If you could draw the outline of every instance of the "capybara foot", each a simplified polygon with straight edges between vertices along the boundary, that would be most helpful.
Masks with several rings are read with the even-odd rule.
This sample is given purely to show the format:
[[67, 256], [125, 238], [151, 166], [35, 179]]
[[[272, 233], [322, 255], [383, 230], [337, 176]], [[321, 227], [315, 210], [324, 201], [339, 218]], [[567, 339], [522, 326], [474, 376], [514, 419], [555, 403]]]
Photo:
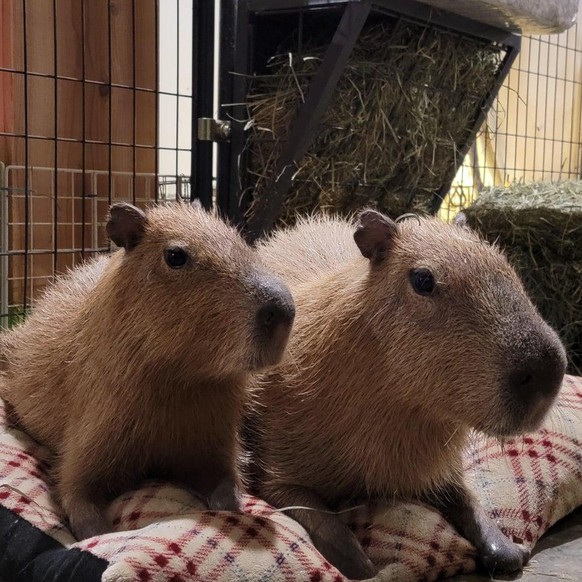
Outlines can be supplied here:
[[498, 537], [484, 548], [479, 557], [482, 564], [489, 573], [513, 573], [522, 569], [529, 562], [530, 554], [529, 550], [519, 545], [512, 542], [503, 535], [503, 539]]
[[237, 512], [242, 511], [242, 507], [240, 493], [238, 489], [232, 480], [226, 479], [219, 483], [215, 489], [210, 494], [208, 500], [208, 507], [213, 510], [236, 511]]
[[512, 573], [522, 569], [528, 563], [530, 554], [525, 548], [514, 543], [505, 536], [496, 523], [485, 512], [478, 502], [467, 489], [464, 485], [457, 484], [441, 490], [441, 497], [433, 501], [440, 510], [477, 549], [479, 559], [486, 570], [492, 573]]
[[112, 528], [106, 519], [103, 513], [95, 504], [88, 501], [76, 501], [63, 504], [68, 517], [70, 529], [79, 541], [92, 537], [112, 532]]
[[361, 546], [353, 534], [346, 527], [344, 531], [339, 531], [333, 532], [328, 529], [323, 536], [316, 532], [311, 533], [312, 541], [321, 554], [345, 576], [352, 580], [361, 580], [370, 578], [376, 575], [376, 570], [371, 561], [364, 552]]

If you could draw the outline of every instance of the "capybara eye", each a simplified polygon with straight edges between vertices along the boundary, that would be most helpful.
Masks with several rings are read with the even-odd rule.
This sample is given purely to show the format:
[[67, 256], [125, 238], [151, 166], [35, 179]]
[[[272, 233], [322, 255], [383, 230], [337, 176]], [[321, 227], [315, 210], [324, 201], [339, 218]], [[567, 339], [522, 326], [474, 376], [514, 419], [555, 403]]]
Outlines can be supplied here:
[[166, 249], [164, 253], [165, 261], [171, 268], [176, 269], [182, 268], [186, 263], [188, 259], [188, 254], [182, 248], [178, 247], [171, 247], [173, 248]]
[[411, 283], [415, 292], [421, 295], [430, 295], [436, 286], [434, 277], [431, 271], [425, 268], [411, 269], [410, 276]]

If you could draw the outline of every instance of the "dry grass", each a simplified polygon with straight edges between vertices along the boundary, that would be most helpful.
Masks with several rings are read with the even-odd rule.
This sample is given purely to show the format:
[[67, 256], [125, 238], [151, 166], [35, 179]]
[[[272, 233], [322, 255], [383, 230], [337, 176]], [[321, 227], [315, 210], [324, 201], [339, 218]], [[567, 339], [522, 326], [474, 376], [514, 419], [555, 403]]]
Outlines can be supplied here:
[[519, 272], [532, 298], [544, 316], [560, 334], [569, 351], [571, 372], [582, 373], [582, 182], [571, 182], [551, 183], [539, 182], [531, 184], [515, 184], [508, 188], [493, 188], [482, 193], [475, 203], [465, 211], [470, 225], [476, 227], [491, 241], [497, 241], [507, 252], [510, 259]]
[[[282, 217], [284, 223], [293, 222], [295, 215], [319, 208], [331, 208], [343, 213], [371, 204], [394, 216], [410, 211], [425, 212], [434, 192], [449, 184], [459, 163], [458, 148], [468, 138], [481, 102], [492, 86], [502, 57], [496, 47], [435, 29], [413, 24], [383, 22], [370, 27], [363, 32], [336, 89], [330, 106], [324, 115], [318, 136], [298, 166]], [[247, 150], [254, 198], [263, 196], [292, 123], [308, 89], [309, 82], [321, 62], [326, 47], [304, 47], [302, 55], [287, 53], [272, 57], [268, 74], [253, 77], [248, 97], [249, 135]]]

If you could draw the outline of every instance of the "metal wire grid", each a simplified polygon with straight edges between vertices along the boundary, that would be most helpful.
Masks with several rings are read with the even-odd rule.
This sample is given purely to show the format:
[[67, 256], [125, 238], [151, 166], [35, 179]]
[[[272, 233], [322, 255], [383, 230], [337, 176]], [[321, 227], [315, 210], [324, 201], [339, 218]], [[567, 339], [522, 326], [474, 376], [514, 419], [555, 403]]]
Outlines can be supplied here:
[[[11, 0], [1, 5], [0, 86], [10, 88], [9, 98], [4, 100], [4, 117], [0, 126], [0, 159], [6, 165], [0, 185], [2, 189], [2, 246], [0, 250], [3, 273], [9, 282], [1, 285], [0, 324], [27, 310], [48, 279], [88, 255], [103, 249], [95, 237], [95, 226], [102, 224], [104, 211], [100, 210], [116, 198], [144, 204], [160, 198], [190, 197], [192, 78], [183, 73], [192, 67], [192, 0], [53, 0], [34, 4], [31, 0]], [[467, 205], [482, 186], [523, 180], [578, 178], [580, 170], [582, 29], [577, 25], [562, 35], [524, 38], [521, 52], [488, 117], [485, 136], [473, 147], [451, 193], [458, 208]], [[138, 46], [149, 45], [153, 82], [148, 83], [137, 64]], [[77, 97], [71, 107], [78, 107], [77, 126], [66, 128], [63, 95], [72, 92]], [[63, 40], [64, 30], [72, 27], [77, 35], [77, 57], [81, 69], [71, 70], [70, 63], [76, 59]], [[120, 30], [129, 44], [124, 70], [131, 75], [120, 75]], [[96, 76], [94, 55], [96, 44], [104, 55], [105, 71]], [[76, 212], [68, 223], [78, 238], [62, 231], [71, 200]], [[90, 114], [102, 97], [98, 117], [107, 120], [97, 130]], [[52, 257], [50, 268], [36, 271], [38, 256]], [[143, 196], [135, 187], [140, 178], [153, 180]], [[105, 168], [91, 168], [92, 158], [106, 156]], [[130, 137], [124, 136], [117, 128], [130, 117]], [[38, 38], [39, 5], [42, 6], [42, 44], [32, 41]], [[94, 23], [98, 20], [106, 33], [95, 40]], [[151, 12], [150, 30], [143, 30], [143, 13]], [[17, 104], [11, 125], [6, 102]], [[40, 229], [53, 231], [50, 239], [34, 231], [36, 223]], [[76, 176], [75, 189], [64, 189], [71, 175]], [[120, 14], [125, 14], [125, 28], [120, 28]], [[69, 21], [66, 27], [61, 17], [66, 13]], [[40, 239], [51, 243], [37, 248]], [[39, 108], [38, 94], [41, 94], [44, 106]], [[45, 59], [49, 67], [38, 66]], [[71, 157], [75, 164], [62, 160]]]
[[489, 114], [478, 140], [472, 148], [456, 178], [442, 213], [445, 217], [470, 204], [482, 188], [493, 186], [507, 186], [513, 182], [552, 181], [580, 178], [582, 149], [582, 25], [576, 24], [566, 32], [556, 35], [523, 37], [521, 51]]
[[158, 173], [179, 178], [193, 174], [192, 165], [193, 89], [194, 77], [193, 48], [195, 16], [194, 8], [195, 0], [157, 0], [158, 20], [156, 27], [159, 35], [158, 46], [158, 53], [159, 62], [156, 66], [158, 73], [158, 115], [159, 125], [157, 133]]
[[184, 75], [184, 67], [191, 67], [192, 0], [58, 0], [37, 3], [30, 0], [10, 0], [0, 5], [0, 89], [4, 115], [0, 120], [0, 203], [1, 211], [0, 282], [0, 326], [7, 326], [24, 314], [54, 275], [99, 251], [108, 250], [102, 227], [110, 203], [122, 199], [142, 206], [161, 199], [189, 196], [192, 91], [190, 75]]
[[[219, 171], [218, 194], [221, 199], [221, 191], [239, 193], [240, 207], [229, 213], [237, 222], [246, 224], [247, 238], [252, 239], [270, 228], [279, 215], [282, 200], [290, 195], [305, 212], [313, 202], [308, 186], [301, 192], [302, 184], [312, 183], [315, 190], [322, 188], [329, 192], [336, 191], [333, 171], [327, 176], [298, 171], [296, 163], [313, 141], [318, 124], [314, 121], [336, 86], [331, 80], [342, 68], [337, 53], [357, 36], [355, 21], [361, 22], [349, 11], [365, 12], [365, 5], [358, 3], [338, 4], [330, 3], [323, 8], [316, 0], [312, 3], [283, 2], [275, 4], [260, 0], [237, 3], [239, 10], [231, 19], [239, 24], [234, 48], [228, 35], [221, 44], [221, 59], [225, 53], [230, 60], [222, 68], [222, 80], [230, 74], [232, 89], [223, 92], [221, 116], [233, 119], [232, 138]], [[475, 114], [467, 128], [466, 137], [456, 135], [457, 151], [452, 152], [435, 173], [428, 169], [418, 187], [400, 182], [407, 172], [395, 171], [386, 163], [386, 174], [376, 182], [382, 186], [360, 180], [357, 187], [362, 198], [387, 197], [390, 191], [410, 193], [411, 197], [427, 189], [435, 193], [428, 203], [436, 210], [477, 130], [491, 101], [514, 59], [519, 43], [519, 37], [465, 19], [435, 14], [423, 4], [383, 0], [374, 4], [365, 21], [366, 26], [382, 22], [387, 26], [383, 47], [402, 44], [398, 34], [409, 27], [419, 31], [422, 41], [434, 33], [458, 48], [465, 42], [483, 46], [499, 55], [499, 66], [488, 90], [479, 89], [475, 92], [483, 101], [475, 103]], [[250, 132], [252, 137], [246, 140], [241, 121], [248, 113], [242, 105], [246, 100], [248, 79], [272, 73], [266, 65], [275, 54], [283, 55], [288, 52], [300, 55], [319, 46], [328, 46], [324, 62], [312, 78], [312, 85], [322, 91], [307, 90], [304, 104], [285, 136], [266, 132]], [[472, 103], [461, 89], [451, 90], [449, 81], [439, 86], [440, 75], [434, 73], [430, 89], [443, 94], [450, 93], [448, 113], [454, 118], [455, 104]], [[406, 83], [414, 83], [413, 74], [424, 59], [411, 57], [411, 63], [400, 61]], [[260, 86], [259, 93], [268, 94], [271, 89]], [[341, 177], [338, 183], [349, 184], [350, 178]], [[347, 201], [341, 211], [353, 210]], [[444, 146], [437, 151], [446, 158]], [[248, 15], [240, 12], [246, 4]], [[277, 111], [286, 110], [284, 102]], [[273, 148], [282, 150], [272, 155]], [[273, 169], [265, 161], [273, 162]]]
[[[541, 179], [557, 180], [566, 177], [578, 177], [580, 168], [580, 118], [582, 79], [580, 71], [582, 47], [579, 26], [560, 35], [537, 38], [528, 37], [523, 47], [523, 52], [512, 73], [504, 94], [498, 98], [496, 113], [500, 125], [496, 130], [497, 142], [502, 159], [512, 159], [514, 163], [504, 167], [505, 173], [511, 173], [514, 179], [536, 180]], [[512, 104], [510, 100], [512, 90], [520, 97]], [[528, 131], [531, 120], [535, 120], [535, 131]], [[533, 154], [528, 158], [528, 150], [531, 146]], [[501, 143], [501, 136], [505, 137], [505, 143]]]

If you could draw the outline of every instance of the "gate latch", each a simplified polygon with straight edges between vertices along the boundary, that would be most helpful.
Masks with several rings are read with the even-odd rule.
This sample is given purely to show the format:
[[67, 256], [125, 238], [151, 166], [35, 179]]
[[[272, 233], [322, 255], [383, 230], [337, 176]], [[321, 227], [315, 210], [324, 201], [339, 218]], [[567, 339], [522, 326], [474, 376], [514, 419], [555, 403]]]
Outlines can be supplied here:
[[231, 130], [231, 125], [230, 121], [218, 120], [211, 118], [198, 118], [198, 139], [202, 141], [209, 141], [222, 142], [230, 140]]

